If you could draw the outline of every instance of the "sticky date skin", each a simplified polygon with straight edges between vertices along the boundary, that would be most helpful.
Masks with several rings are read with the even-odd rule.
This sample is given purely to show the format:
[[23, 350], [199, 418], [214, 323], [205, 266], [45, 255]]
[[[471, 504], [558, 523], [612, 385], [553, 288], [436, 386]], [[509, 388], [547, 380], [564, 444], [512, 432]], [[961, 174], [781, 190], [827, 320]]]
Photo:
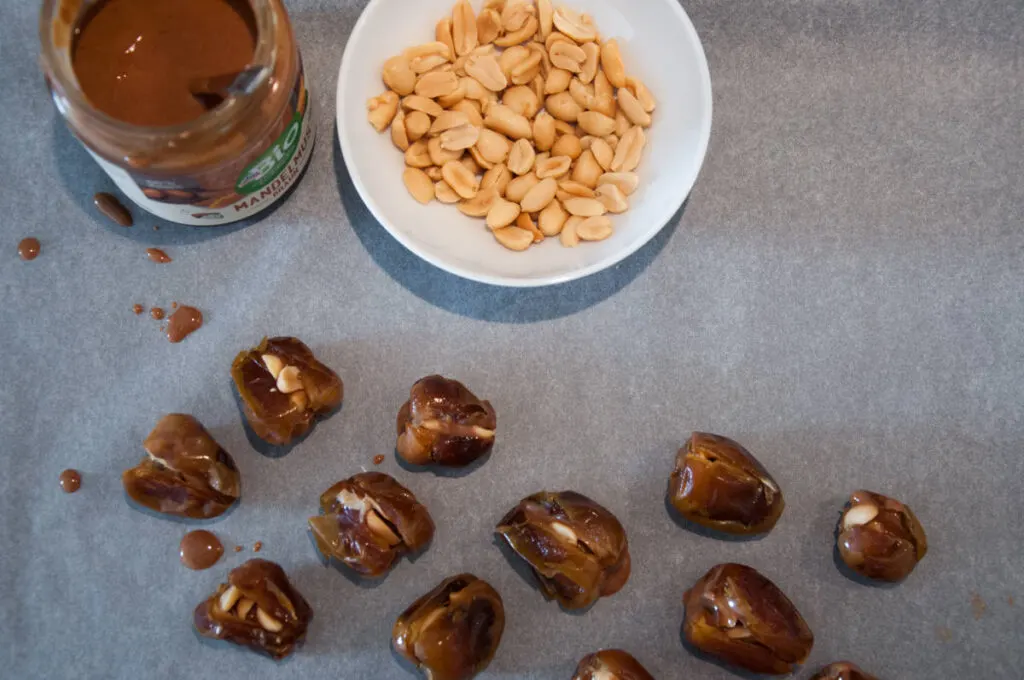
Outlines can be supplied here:
[[193, 614], [194, 627], [202, 636], [228, 641], [280, 659], [290, 655], [304, 639], [309, 624], [313, 617], [313, 611], [301, 594], [291, 585], [283, 569], [275, 563], [260, 559], [253, 559], [231, 571], [227, 583], [221, 584], [213, 595], [198, 605]]
[[632, 656], [623, 650], [611, 649], [613, 650], [603, 650], [585, 657], [578, 664], [573, 680], [654, 680], [652, 675]]
[[132, 500], [150, 509], [164, 514], [197, 519], [207, 519], [221, 515], [240, 498], [240, 475], [233, 459], [212, 437], [193, 416], [182, 414], [169, 414], [160, 420], [144, 442], [147, 455], [136, 467], [126, 470], [121, 477], [125, 491]]
[[713, 568], [684, 595], [685, 614], [683, 628], [685, 639], [698, 650], [755, 673], [779, 675], [791, 673], [807, 659], [813, 645], [813, 634], [794, 605], [776, 585], [751, 567], [738, 564], [722, 564]]
[[322, 514], [308, 521], [318, 548], [325, 557], [332, 558], [365, 576], [372, 577], [384, 576], [402, 555], [422, 550], [434, 536], [435, 526], [426, 507], [419, 503], [414, 494], [389, 475], [373, 471], [358, 474], [335, 484], [320, 496], [320, 505]]
[[838, 526], [837, 546], [842, 559], [849, 568], [867, 578], [891, 582], [900, 582], [908, 576], [927, 553], [927, 540], [923, 527], [909, 507], [894, 499], [871, 491], [859, 490], [851, 495]]
[[[300, 340], [292, 337], [263, 338], [257, 347], [246, 350], [237, 355], [232, 365], [231, 374], [243, 406], [246, 419], [255, 434], [272, 445], [285, 446], [307, 433], [312, 427], [317, 417], [326, 415], [339, 407], [343, 401], [344, 387], [341, 378], [332, 370], [317, 359], [311, 349]], [[276, 378], [268, 369], [263, 360], [266, 355], [276, 356], [284, 366], [293, 366], [298, 368], [302, 389], [289, 395], [278, 390]]]
[[495, 531], [530, 565], [545, 596], [556, 600], [567, 609], [584, 609], [601, 597], [613, 595], [624, 586], [631, 572], [631, 560], [625, 530], [612, 513], [587, 497], [572, 491], [541, 492], [524, 499], [501, 520]]
[[432, 375], [420, 380], [411, 388], [409, 400], [400, 408], [396, 423], [397, 435], [396, 452], [410, 464], [423, 466], [432, 464], [447, 467], [464, 467], [472, 464], [491, 450], [495, 440], [496, 414], [489, 401], [481, 400], [460, 382], [437, 375]]
[[751, 453], [738, 443], [725, 437], [696, 431], [678, 454], [675, 469], [671, 474], [668, 493], [670, 502], [685, 519], [708, 528], [733, 535], [755, 535], [769, 532], [775, 525], [783, 512], [785, 504], [780, 487], [769, 473]]
[[469, 680], [484, 670], [493, 658], [500, 643], [505, 624], [505, 617], [502, 599], [496, 590], [484, 581], [470, 574], [463, 574], [447, 579], [417, 600], [399, 616], [393, 629], [393, 646], [398, 653], [425, 672], [431, 680]]
[[844, 661], [833, 663], [819, 670], [810, 680], [878, 680], [878, 678], [864, 671], [855, 664]]

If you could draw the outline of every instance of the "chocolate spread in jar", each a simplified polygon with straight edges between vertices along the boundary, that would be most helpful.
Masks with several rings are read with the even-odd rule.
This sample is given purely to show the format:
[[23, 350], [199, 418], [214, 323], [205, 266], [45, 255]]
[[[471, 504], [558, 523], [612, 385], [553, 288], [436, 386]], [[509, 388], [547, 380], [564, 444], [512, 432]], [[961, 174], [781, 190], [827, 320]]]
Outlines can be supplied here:
[[19, 243], [18, 252], [22, 260], [29, 261], [33, 260], [39, 255], [41, 247], [40, 242], [35, 237], [29, 237], [22, 239]]
[[216, 564], [224, 552], [224, 546], [214, 533], [204, 530], [194, 530], [185, 534], [180, 543], [179, 554], [181, 562], [188, 568], [194, 570], [206, 570]]
[[170, 316], [166, 333], [168, 340], [173, 343], [180, 342], [193, 332], [201, 327], [203, 322], [203, 317], [201, 311], [193, 307], [182, 305]]
[[82, 90], [95, 107], [114, 118], [134, 125], [161, 127], [178, 125], [192, 121], [220, 102], [193, 91], [195, 82], [239, 73], [250, 63], [254, 53], [257, 33], [252, 9], [245, 0], [104, 0], [94, 5], [80, 23], [72, 54], [72, 65]]
[[146, 251], [147, 255], [151, 261], [162, 264], [165, 263], [169, 263], [173, 261], [171, 257], [166, 254], [163, 250], [155, 248], [148, 248]]

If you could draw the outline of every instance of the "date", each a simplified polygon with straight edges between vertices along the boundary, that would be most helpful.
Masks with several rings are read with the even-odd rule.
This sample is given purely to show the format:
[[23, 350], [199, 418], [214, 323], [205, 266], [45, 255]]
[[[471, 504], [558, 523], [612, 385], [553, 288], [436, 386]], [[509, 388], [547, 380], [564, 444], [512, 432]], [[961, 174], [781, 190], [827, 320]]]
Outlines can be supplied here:
[[614, 649], [612, 650], [603, 650], [585, 657], [578, 664], [573, 680], [654, 680], [652, 675], [631, 655], [624, 651]]
[[417, 600], [399, 617], [393, 629], [392, 642], [396, 651], [423, 671], [429, 680], [469, 680], [484, 670], [493, 658], [500, 643], [505, 624], [505, 617], [502, 599], [497, 591], [486, 582], [470, 574], [463, 574], [447, 579]]
[[683, 448], [678, 452], [675, 470], [671, 473], [668, 493], [670, 502], [685, 519], [708, 528], [734, 535], [753, 535], [767, 533], [775, 526], [784, 509], [784, 499], [779, 485], [750, 452], [733, 440], [713, 434], [695, 432]]
[[738, 564], [721, 564], [713, 568], [684, 595], [685, 614], [683, 632], [686, 640], [696, 649], [734, 665], [756, 673], [779, 675], [791, 673], [807, 659], [813, 645], [813, 634], [794, 605], [776, 585], [751, 567]]
[[143, 443], [147, 455], [137, 466], [123, 472], [122, 481], [126, 493], [136, 503], [163, 514], [199, 519], [213, 518], [222, 514], [240, 498], [240, 474], [231, 456], [222, 448], [192, 415], [170, 414], [161, 419]]
[[343, 382], [336, 373], [317, 359], [311, 349], [297, 338], [287, 337], [265, 338], [257, 347], [241, 352], [232, 363], [232, 377], [241, 399], [247, 421], [257, 436], [273, 445], [285, 446], [307, 433], [312, 427], [316, 418], [325, 416], [339, 407], [343, 399]]
[[408, 553], [419, 551], [430, 542], [434, 534], [435, 526], [426, 507], [421, 504], [412, 493], [389, 475], [377, 472], [365, 472], [337, 483], [320, 496], [321, 515], [309, 519], [309, 525], [318, 548], [325, 557], [332, 558], [365, 576], [378, 577], [387, 573], [398, 559]]
[[899, 582], [909, 575], [927, 552], [927, 540], [922, 526], [909, 507], [896, 500], [873, 492], [861, 490], [852, 494], [839, 522], [837, 541], [840, 556], [848, 567], [857, 573], [868, 578], [890, 582]]
[[545, 596], [557, 600], [564, 608], [572, 610], [586, 608], [603, 596], [613, 595], [624, 586], [630, 575], [631, 561], [625, 529], [612, 513], [592, 500], [576, 492], [564, 491], [559, 493], [541, 492], [523, 500], [502, 519], [496, 530], [512, 549], [530, 565]]
[[409, 400], [401, 407], [397, 419], [397, 453], [409, 463], [417, 466], [434, 465], [449, 467], [466, 467], [487, 454], [494, 446], [496, 426], [496, 413], [489, 402], [478, 398], [460, 382], [433, 375], [420, 380], [412, 387]]
[[198, 605], [193, 614], [194, 627], [202, 636], [228, 641], [280, 659], [290, 655], [304, 639], [309, 624], [313, 617], [312, 609], [302, 596], [291, 585], [283, 569], [275, 563], [260, 559], [253, 559], [230, 571], [227, 583], [223, 583], [211, 597]]

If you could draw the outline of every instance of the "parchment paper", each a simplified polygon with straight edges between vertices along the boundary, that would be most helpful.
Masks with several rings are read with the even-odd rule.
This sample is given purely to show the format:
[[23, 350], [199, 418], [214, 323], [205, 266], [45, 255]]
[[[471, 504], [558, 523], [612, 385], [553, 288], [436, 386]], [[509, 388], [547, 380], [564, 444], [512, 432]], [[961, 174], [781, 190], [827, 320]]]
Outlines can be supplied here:
[[[451, 277], [410, 256], [374, 222], [350, 185], [334, 136], [334, 85], [340, 56], [363, 2], [295, 0], [288, 2], [322, 116], [318, 146], [306, 177], [285, 204], [252, 226], [211, 230], [176, 227], [142, 217], [131, 231], [110, 225], [91, 208], [91, 195], [112, 185], [71, 137], [49, 99], [37, 66], [37, 2], [7, 2], [0, 12], [1, 317], [0, 676], [11, 678], [409, 678], [388, 649], [392, 622], [410, 602], [449, 575], [468, 570], [490, 581], [504, 596], [508, 629], [485, 678], [569, 679], [580, 657], [603, 646], [629, 649], [659, 678], [732, 678], [732, 673], [692, 656], [681, 646], [682, 592], [716, 562], [739, 561], [759, 568], [789, 594], [814, 630], [817, 644], [801, 678], [825, 663], [846, 657], [885, 678], [1019, 678], [1024, 657], [1024, 604], [1022, 463], [1024, 384], [1024, 181], [1024, 20], [1018, 0], [727, 3], [697, 0], [685, 3], [706, 45], [715, 87], [715, 122], [708, 162], [683, 214], [642, 251], [615, 269], [574, 284], [529, 293], [485, 287]], [[519, 498], [544, 488], [579, 490], [616, 512], [628, 531], [635, 571], [625, 590], [582, 615], [565, 614], [518, 574], [493, 542], [492, 526]], [[177, 545], [188, 526], [141, 513], [126, 505], [118, 476], [142, 456], [141, 440], [165, 412], [194, 413], [234, 456], [242, 471], [244, 500], [234, 512], [211, 525], [229, 549], [210, 572], [189, 572], [177, 562]], [[376, 453], [389, 454], [383, 466], [427, 503], [439, 527], [431, 549], [370, 588], [320, 565], [304, 528], [320, 491], [371, 464]], [[733, 436], [753, 451], [783, 486], [788, 506], [778, 528], [763, 540], [730, 543], [682, 529], [665, 510], [664, 494], [675, 451], [694, 428]], [[345, 407], [284, 458], [262, 456], [246, 436], [227, 373], [233, 356], [266, 334], [297, 334], [346, 380]], [[282, 665], [232, 647], [206, 645], [191, 630], [191, 611], [260, 540], [263, 556], [281, 563], [317, 612], [304, 649]], [[498, 408], [499, 444], [486, 466], [456, 478], [406, 471], [392, 455], [394, 416], [413, 381], [433, 371], [460, 378]], [[908, 581], [893, 589], [854, 584], [833, 564], [833, 527], [847, 494], [860, 486], [891, 494], [911, 505], [927, 530], [931, 551]], [[180, 346], [167, 343], [154, 321], [132, 315], [132, 303], [168, 306], [173, 301], [199, 306], [208, 322]], [[62, 495], [56, 480], [66, 466], [83, 471], [81, 492]], [[32, 234], [43, 243], [38, 261], [20, 262], [16, 243]], [[145, 246], [163, 246], [175, 262], [158, 266], [145, 259]]]

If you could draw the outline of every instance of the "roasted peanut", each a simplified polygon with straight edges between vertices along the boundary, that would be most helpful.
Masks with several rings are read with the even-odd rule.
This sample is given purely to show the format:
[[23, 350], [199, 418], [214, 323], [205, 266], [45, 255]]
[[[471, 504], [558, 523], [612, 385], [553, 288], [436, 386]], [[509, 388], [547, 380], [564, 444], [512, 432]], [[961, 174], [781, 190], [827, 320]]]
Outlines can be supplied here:
[[449, 50], [449, 53], [453, 58], [456, 54], [453, 38], [452, 21], [450, 17], [445, 17], [436, 24], [435, 31], [435, 40], [444, 43]]
[[553, 16], [554, 12], [551, 0], [537, 0], [537, 7], [540, 39], [546, 39], [551, 33], [553, 29]]
[[495, 203], [499, 198], [497, 188], [491, 187], [486, 189], [482, 188], [473, 199], [461, 201], [458, 205], [458, 209], [464, 214], [471, 217], [481, 218], [486, 217], [491, 210]]
[[629, 206], [627, 199], [620, 189], [614, 184], [609, 183], [603, 184], [599, 184], [595, 191], [597, 199], [603, 204], [610, 213], [619, 214], [626, 212]]
[[383, 132], [392, 122], [398, 112], [399, 98], [395, 92], [389, 91], [368, 101], [367, 105], [368, 113], [368, 118], [370, 122], [378, 132]]
[[383, 80], [389, 89], [401, 96], [410, 95], [413, 91], [417, 81], [417, 75], [412, 69], [407, 58], [403, 56], [395, 56], [385, 62], [383, 70]]
[[595, 111], [584, 111], [578, 115], [578, 123], [580, 128], [585, 132], [596, 137], [604, 137], [615, 132], [615, 120]]
[[632, 172], [638, 167], [646, 144], [646, 136], [641, 127], [635, 126], [629, 130], [619, 143], [612, 165], [611, 170], [615, 172]]
[[449, 161], [442, 166], [442, 174], [445, 181], [461, 196], [466, 199], [473, 199], [477, 194], [479, 189], [479, 185], [473, 173], [469, 171], [466, 167], [457, 161]]
[[601, 241], [610, 237], [613, 231], [611, 220], [603, 216], [598, 216], [585, 219], [582, 223], [578, 224], [576, 228], [577, 235], [583, 240], [588, 241]]
[[554, 145], [556, 140], [555, 119], [546, 111], [541, 111], [534, 120], [533, 125], [533, 136], [535, 147], [542, 152], [550, 151]]
[[462, 150], [456, 151], [443, 149], [440, 137], [432, 137], [427, 143], [428, 151], [432, 165], [443, 166], [450, 161], [456, 161], [462, 158], [464, 154]]
[[543, 234], [548, 237], [553, 237], [560, 234], [565, 223], [569, 216], [562, 207], [560, 202], [556, 200], [552, 200], [540, 213], [538, 217], [538, 227]]
[[526, 118], [503, 105], [497, 104], [489, 107], [486, 112], [484, 123], [486, 127], [501, 133], [512, 139], [528, 139], [532, 137], [532, 126]]
[[579, 77], [584, 84], [589, 84], [593, 82], [598, 72], [601, 49], [596, 43], [590, 42], [582, 44], [581, 48], [587, 56], [581, 66]]
[[568, 247], [575, 247], [579, 245], [580, 239], [577, 230], [578, 225], [582, 223], [584, 218], [576, 216], [570, 216], [564, 223], [560, 235], [560, 240], [563, 246]]
[[554, 11], [553, 20], [553, 24], [558, 30], [578, 43], [590, 42], [597, 40], [597, 34], [592, 25], [585, 21], [581, 15], [570, 9], [565, 7], [560, 7]]
[[510, 171], [517, 175], [524, 175], [532, 171], [536, 157], [536, 153], [532, 144], [527, 139], [520, 139], [513, 145], [507, 161], [507, 165]]
[[610, 171], [613, 163], [615, 152], [605, 140], [601, 138], [594, 138], [589, 147], [595, 158], [604, 171]]
[[535, 171], [539, 179], [554, 178], [558, 179], [568, 174], [571, 168], [572, 160], [569, 156], [553, 156], [545, 159], [538, 159], [535, 165]]
[[518, 45], [527, 40], [535, 34], [539, 25], [536, 16], [530, 16], [522, 28], [517, 31], [509, 33], [495, 40], [494, 44], [501, 47], [509, 47]]
[[534, 237], [533, 233], [517, 226], [507, 226], [509, 227], [498, 228], [493, 231], [494, 237], [500, 244], [509, 249], [515, 251], [526, 251], [534, 242]]
[[407, 167], [403, 174], [403, 180], [411, 195], [419, 202], [423, 204], [428, 204], [435, 198], [435, 187], [434, 183], [424, 171], [416, 168]]
[[601, 65], [605, 74], [613, 87], [618, 88], [626, 87], [626, 75], [625, 68], [617, 40], [613, 39], [604, 43], [601, 50]]
[[477, 26], [478, 40], [480, 44], [486, 45], [491, 43], [502, 34], [503, 28], [502, 28], [500, 15], [495, 11], [491, 9], [483, 9], [477, 18]]
[[652, 120], [650, 115], [643, 108], [641, 104], [629, 89], [625, 88], [620, 88], [618, 92], [618, 103], [622, 111], [629, 120], [635, 125], [643, 127], [650, 127]]
[[533, 173], [531, 173], [514, 179], [510, 181], [506, 188], [505, 197], [508, 200], [519, 204], [525, 197], [529, 191], [535, 187], [541, 180]]
[[482, 156], [488, 161], [493, 164], [504, 163], [508, 156], [511, 150], [511, 142], [503, 135], [488, 128], [484, 128], [479, 133], [478, 139], [476, 147]]
[[656, 108], [656, 102], [654, 98], [643, 82], [635, 78], [626, 77], [626, 86], [641, 104], [645, 112], [652, 113]]
[[426, 142], [420, 141], [410, 145], [405, 154], [405, 162], [407, 166], [424, 169], [434, 165], [431, 159]]
[[578, 159], [583, 152], [582, 145], [579, 138], [573, 134], [560, 136], [551, 149], [552, 156], [565, 156], [574, 161]]
[[599, 178], [598, 185], [611, 184], [615, 186], [626, 196], [633, 194], [639, 186], [639, 177], [635, 173], [629, 172], [627, 173], [623, 172], [621, 173], [606, 173]]
[[504, 50], [499, 57], [499, 63], [503, 71], [507, 78], [511, 78], [513, 69], [530, 57], [530, 50], [520, 45], [516, 45]]
[[516, 226], [521, 229], [528, 231], [532, 234], [533, 239], [533, 243], [540, 243], [545, 239], [544, 234], [538, 229], [531, 216], [526, 212], [522, 212], [516, 220]]
[[414, 92], [418, 95], [429, 98], [434, 98], [452, 94], [459, 88], [459, 78], [455, 73], [443, 71], [434, 71], [422, 75], [417, 81]]
[[421, 112], [432, 118], [436, 118], [442, 114], [444, 110], [438, 103], [429, 98], [418, 95], [410, 95], [402, 98], [402, 107], [406, 112], [415, 111]]
[[485, 173], [481, 181], [481, 191], [493, 188], [499, 196], [504, 197], [507, 188], [512, 179], [512, 174], [504, 164], [496, 164], [494, 167]]
[[410, 143], [414, 143], [420, 140], [428, 132], [431, 122], [429, 118], [425, 113], [418, 111], [413, 111], [405, 115], [405, 124], [407, 137]]
[[480, 129], [471, 124], [467, 124], [452, 128], [444, 132], [441, 136], [441, 145], [443, 149], [451, 151], [456, 151], [468, 149], [476, 144], [480, 133]]
[[593, 189], [597, 187], [599, 178], [605, 172], [597, 161], [592, 150], [587, 150], [582, 153], [576, 163], [571, 176], [572, 180]]
[[568, 88], [573, 76], [572, 72], [559, 68], [553, 68], [548, 75], [545, 81], [544, 92], [547, 96], [565, 92]]
[[583, 63], [587, 60], [587, 54], [577, 45], [573, 43], [565, 41], [556, 41], [550, 48], [548, 52], [552, 64], [555, 68], [559, 68], [575, 74], [581, 72]]
[[523, 211], [527, 213], [536, 213], [541, 211], [549, 205], [554, 199], [558, 188], [557, 181], [552, 178], [547, 178], [540, 181], [527, 192], [520, 202]]
[[[458, 203], [463, 199], [442, 179], [435, 182], [435, 190], [434, 188], [435, 198], [440, 202], [446, 204], [454, 204]], [[477, 197], [481, 196], [479, 192]]]
[[465, 68], [467, 75], [474, 78], [488, 90], [494, 92], [502, 92], [508, 85], [508, 81], [495, 56], [487, 55], [485, 56], [471, 56], [466, 62]]
[[468, 99], [464, 99], [452, 106], [452, 110], [465, 114], [470, 124], [479, 128], [483, 128], [483, 118], [481, 114], [479, 103]]
[[493, 230], [499, 229], [507, 227], [515, 222], [521, 212], [521, 208], [519, 204], [500, 198], [496, 198], [490, 210], [487, 214], [486, 222], [488, 227]]
[[478, 37], [476, 17], [469, 0], [458, 0], [453, 11], [452, 24], [453, 41], [457, 55], [461, 56], [469, 53], [478, 46]]
[[607, 211], [603, 204], [595, 198], [572, 198], [563, 202], [564, 208], [572, 215], [586, 218], [600, 216], [604, 215]]
[[391, 134], [392, 140], [396, 147], [405, 152], [409, 147], [410, 143], [406, 126], [406, 115], [400, 108], [391, 124]]
[[518, 114], [523, 116], [528, 119], [533, 119], [537, 114], [540, 108], [540, 102], [533, 90], [525, 86], [516, 86], [506, 90], [502, 97], [502, 104]]

